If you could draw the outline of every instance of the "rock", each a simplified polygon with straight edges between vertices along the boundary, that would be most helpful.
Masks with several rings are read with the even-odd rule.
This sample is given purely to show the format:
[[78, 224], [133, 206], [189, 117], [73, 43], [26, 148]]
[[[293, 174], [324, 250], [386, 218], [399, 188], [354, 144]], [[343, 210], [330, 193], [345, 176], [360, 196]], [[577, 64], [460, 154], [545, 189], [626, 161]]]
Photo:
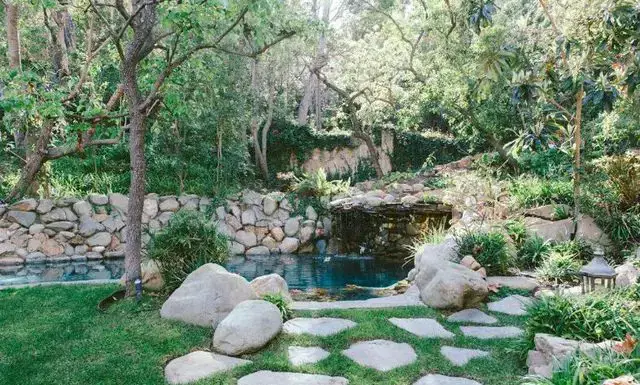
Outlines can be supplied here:
[[302, 334], [311, 334], [309, 335], [324, 337], [334, 335], [348, 329], [356, 326], [357, 325], [354, 321], [338, 318], [333, 318], [323, 317], [321, 318], [295, 318], [287, 321], [284, 325], [283, 331], [288, 334], [293, 334], [297, 335]]
[[148, 259], [144, 259], [141, 263], [141, 276], [142, 284], [144, 288], [149, 290], [156, 291], [161, 290], [164, 286], [164, 280], [162, 276], [159, 264], [154, 260]]
[[305, 214], [306, 218], [315, 222], [318, 218], [318, 215], [315, 209], [311, 206], [307, 206], [305, 212]]
[[611, 241], [609, 237], [603, 232], [592, 217], [585, 215], [581, 215], [577, 223], [575, 238], [577, 240], [581, 240], [593, 246], [600, 246], [605, 247], [611, 245]]
[[5, 243], [0, 243], [0, 256], [13, 256], [15, 253], [17, 249], [16, 245], [10, 242], [3, 242]]
[[63, 221], [67, 220], [67, 217], [64, 209], [60, 208], [56, 208], [43, 215], [41, 215], [40, 220], [44, 223], [54, 222], [57, 221]]
[[159, 211], [159, 207], [158, 202], [156, 199], [150, 198], [146, 198], [148, 199], [144, 199], [143, 206], [143, 213], [145, 214], [151, 219], [155, 218]]
[[272, 237], [277, 241], [280, 242], [285, 238], [285, 234], [281, 227], [274, 227], [270, 232]]
[[242, 225], [255, 225], [256, 223], [256, 215], [254, 211], [252, 210], [246, 210], [242, 212], [241, 221]]
[[89, 237], [93, 235], [97, 232], [105, 229], [105, 226], [100, 223], [96, 221], [90, 216], [81, 217], [79, 226], [78, 233], [84, 237]]
[[235, 356], [254, 352], [259, 350], [267, 344], [281, 332], [283, 324], [282, 317], [278, 308], [272, 303], [262, 300], [247, 300], [239, 304], [231, 311], [229, 315], [220, 322], [215, 329], [213, 340], [213, 346], [215, 350], [224, 354]]
[[300, 241], [296, 238], [288, 237], [286, 239], [285, 237], [279, 247], [280, 252], [284, 254], [289, 254], [294, 253], [298, 249], [300, 245]]
[[91, 203], [95, 205], [104, 205], [108, 204], [108, 198], [106, 195], [100, 194], [90, 194], [88, 198]]
[[52, 200], [48, 199], [41, 199], [37, 206], [36, 211], [40, 214], [45, 214], [51, 211], [52, 210], [54, 205]]
[[57, 232], [61, 231], [70, 230], [74, 227], [74, 223], [73, 223], [69, 221], [57, 221], [59, 222], [54, 222], [48, 223], [45, 227], [55, 231]]
[[179, 288], [175, 290], [163, 305], [160, 313], [162, 318], [177, 320], [196, 325], [214, 327], [231, 312], [236, 305], [243, 301], [257, 298], [256, 294], [244, 278], [236, 274], [229, 273], [221, 266], [209, 263], [202, 266], [190, 274]]
[[525, 217], [524, 222], [529, 232], [534, 234], [546, 241], [558, 243], [566, 242], [570, 240], [574, 229], [573, 219], [569, 218], [554, 222], [532, 217]]
[[390, 318], [389, 321], [396, 326], [420, 337], [427, 338], [439, 338], [446, 339], [453, 338], [455, 334], [448, 331], [434, 319], [424, 318]]
[[462, 366], [466, 365], [469, 361], [475, 358], [490, 356], [490, 353], [482, 350], [472, 349], [467, 349], [448, 346], [443, 346], [440, 351], [442, 355], [446, 357], [453, 365], [458, 366]]
[[460, 262], [461, 265], [475, 271], [481, 268], [481, 266], [473, 256], [469, 255], [466, 255]]
[[258, 206], [262, 205], [263, 196], [260, 194], [254, 191], [246, 189], [247, 190], [243, 190], [242, 195], [242, 200], [245, 204]]
[[38, 203], [35, 199], [31, 198], [27, 198], [29, 199], [24, 199], [9, 206], [9, 210], [20, 211], [35, 211], [38, 205]]
[[92, 207], [90, 203], [86, 201], [79, 201], [73, 204], [73, 209], [74, 211], [79, 217], [91, 215], [93, 211]]
[[31, 264], [44, 263], [46, 259], [46, 255], [40, 252], [33, 252], [31, 253], [30, 253], [26, 256], [25, 261], [27, 264]]
[[300, 227], [300, 223], [298, 218], [289, 218], [285, 223], [284, 231], [287, 236], [291, 237], [295, 236], [298, 232]]
[[271, 294], [280, 294], [289, 302], [293, 301], [290, 294], [287, 282], [279, 275], [274, 273], [275, 274], [271, 274], [262, 276], [256, 278], [250, 282], [250, 285], [257, 295], [262, 298], [266, 295]]
[[466, 309], [450, 315], [447, 319], [448, 322], [463, 323], [491, 324], [494, 324], [498, 322], [496, 318], [488, 315], [481, 311], [477, 309]]
[[319, 347], [312, 347], [290, 346], [288, 349], [288, 358], [290, 363], [294, 366], [299, 366], [309, 364], [313, 364], [318, 362], [328, 357], [330, 354], [329, 352]]
[[16, 255], [12, 256], [8, 256], [0, 257], [0, 266], [11, 266], [22, 265], [24, 262], [23, 258], [20, 257]]
[[539, 286], [538, 282], [532, 278], [521, 276], [494, 276], [486, 278], [488, 283], [496, 285], [500, 287], [505, 287], [513, 289], [524, 290], [531, 291], [532, 292], [538, 288]]
[[515, 327], [497, 327], [475, 326], [461, 326], [460, 329], [464, 336], [470, 337], [474, 337], [480, 339], [489, 339], [512, 338], [520, 337], [523, 333], [522, 329]]
[[48, 240], [44, 241], [41, 247], [41, 251], [48, 257], [51, 257], [58, 256], [64, 253], [65, 250], [63, 246], [55, 240], [53, 239], [46, 239]]
[[498, 301], [489, 303], [488, 308], [490, 311], [519, 316], [528, 314], [526, 308], [532, 304], [532, 299], [530, 298], [519, 295], [512, 295]]
[[161, 201], [159, 205], [159, 210], [165, 212], [173, 212], [177, 211], [180, 207], [179, 203], [175, 197], [167, 197], [166, 199], [162, 200]]
[[256, 246], [246, 250], [246, 255], [270, 255], [270, 251], [268, 247], [264, 246]]
[[29, 227], [29, 234], [34, 235], [40, 233], [42, 233], [45, 228], [46, 227], [42, 224], [34, 224]]
[[246, 247], [249, 248], [253, 247], [257, 245], [257, 238], [255, 233], [242, 230], [241, 230], [235, 233], [235, 240]]
[[410, 206], [415, 204], [418, 203], [419, 199], [418, 197], [410, 195], [409, 195], [401, 198], [401, 203], [405, 206]]
[[420, 290], [420, 296], [423, 302], [428, 306], [438, 309], [462, 309], [476, 306], [484, 301], [488, 294], [488, 287], [486, 282], [480, 274], [458, 264], [446, 261], [437, 261], [433, 260], [433, 264], [427, 268], [422, 264], [423, 268], [416, 276], [415, 282]]
[[571, 213], [571, 207], [563, 204], [559, 205], [555, 205], [551, 204], [552, 205], [547, 205], [541, 206], [534, 208], [525, 210], [525, 216], [535, 217], [543, 219], [552, 221], [558, 219], [556, 216], [556, 211], [559, 206], [567, 213]]
[[425, 245], [420, 253], [416, 257], [415, 264], [419, 271], [422, 269], [423, 265], [422, 261], [425, 260], [424, 267], [428, 269], [433, 262], [431, 261], [455, 261], [457, 257], [457, 245], [454, 238], [446, 238], [442, 243]]
[[118, 193], [112, 193], [108, 195], [108, 197], [110, 206], [114, 209], [118, 211], [123, 215], [127, 215], [128, 211], [128, 207], [129, 199], [128, 197], [122, 194]]
[[8, 222], [16, 223], [22, 226], [27, 228], [31, 226], [35, 222], [36, 218], [36, 213], [28, 211], [21, 211], [11, 210], [6, 214], [6, 218], [10, 221]]
[[299, 235], [299, 239], [301, 244], [305, 245], [309, 243], [312, 239], [315, 232], [315, 230], [313, 227], [305, 226], [300, 230]]
[[385, 340], [362, 341], [354, 344], [342, 352], [346, 356], [360, 365], [385, 372], [397, 368], [411, 364], [417, 360], [417, 355], [412, 347], [406, 343], [401, 343]]
[[111, 234], [108, 232], [100, 232], [95, 234], [86, 240], [87, 245], [88, 245], [92, 247], [99, 246], [104, 246], [104, 247], [108, 246], [111, 242]]
[[245, 247], [241, 244], [237, 242], [233, 241], [231, 242], [230, 243], [230, 251], [231, 255], [241, 255], [245, 254]]
[[278, 204], [276, 200], [273, 198], [267, 195], [266, 197], [265, 195], [263, 202], [262, 201], [264, 214], [268, 216], [269, 216], [273, 215], [278, 208]]
[[78, 218], [71, 208], [67, 207], [64, 207], [63, 210], [65, 214], [65, 217], [67, 221], [77, 221], [78, 219]]
[[476, 381], [464, 378], [456, 377], [452, 377], [435, 374], [430, 374], [423, 377], [412, 385], [483, 385]]
[[261, 242], [261, 244], [269, 250], [277, 250], [278, 248], [278, 242], [270, 236], [266, 236]]
[[251, 361], [225, 356], [209, 352], [201, 351], [195, 351], [181, 357], [174, 359], [167, 364], [164, 371], [166, 381], [170, 384], [184, 384], [193, 382], [215, 375], [215, 374], [231, 370], [242, 365], [250, 364]]
[[628, 262], [616, 268], [615, 271], [617, 275], [615, 283], [617, 287], [628, 287], [634, 285], [640, 281], [640, 271], [632, 263]]
[[639, 385], [640, 383], [636, 381], [636, 380], [633, 376], [629, 375], [623, 375], [625, 376], [621, 376], [614, 379], [609, 379], [605, 381], [602, 385]]
[[237, 385], [348, 385], [349, 381], [345, 378], [341, 377], [333, 377], [322, 375], [284, 372], [259, 371], [243, 377], [239, 379]]
[[115, 217], [111, 216], [110, 217], [101, 223], [104, 227], [107, 232], [111, 233], [115, 233], [113, 232], [119, 231], [125, 227], [125, 223], [121, 220], [119, 216]]

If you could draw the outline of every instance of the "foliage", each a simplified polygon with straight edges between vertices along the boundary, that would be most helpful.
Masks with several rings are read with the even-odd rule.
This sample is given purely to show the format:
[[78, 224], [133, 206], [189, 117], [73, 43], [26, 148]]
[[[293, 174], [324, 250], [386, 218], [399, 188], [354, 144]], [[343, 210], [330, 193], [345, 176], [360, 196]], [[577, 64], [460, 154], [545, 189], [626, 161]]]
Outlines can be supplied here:
[[426, 230], [422, 231], [417, 237], [413, 239], [411, 244], [406, 247], [410, 254], [405, 259], [405, 264], [413, 262], [414, 258], [422, 253], [426, 245], [439, 244], [444, 242], [447, 232], [447, 219], [441, 219], [439, 220], [430, 220], [427, 224]]
[[163, 276], [167, 290], [172, 291], [178, 287], [188, 275], [202, 265], [209, 263], [214, 263], [222, 265], [226, 262], [229, 252], [226, 238], [218, 233], [214, 225], [205, 219], [203, 215], [196, 212], [183, 210], [175, 214], [170, 220], [168, 225], [159, 232], [153, 235], [149, 250], [149, 257], [159, 263], [161, 272]]
[[504, 235], [498, 232], [468, 232], [455, 238], [459, 248], [458, 253], [460, 257], [471, 255], [486, 269], [489, 275], [509, 275], [509, 268], [513, 267], [513, 260]]
[[548, 204], [573, 204], [573, 189], [571, 181], [559, 179], [545, 179], [538, 177], [523, 175], [512, 180], [509, 189], [515, 204], [520, 207], [533, 207]]
[[519, 247], [517, 253], [517, 257], [519, 262], [519, 266], [526, 268], [533, 268], [538, 267], [539, 264], [548, 257], [551, 249], [550, 243], [538, 236], [534, 235], [527, 238]]
[[[590, 353], [578, 352], [568, 358], [558, 370], [554, 371], [553, 375], [551, 379], [539, 378], [528, 378], [522, 385], [596, 385], [609, 384], [606, 380], [610, 380], [625, 376], [636, 380], [640, 380], [640, 347], [636, 346], [631, 353], [622, 353], [607, 349], [597, 349]], [[616, 382], [611, 384], [616, 385], [632, 385], [636, 381], [628, 380], [632, 382]]]
[[277, 307], [281, 314], [283, 319], [285, 322], [293, 317], [293, 313], [291, 308], [287, 300], [279, 293], [274, 294], [268, 294], [262, 297], [264, 300], [273, 304]]
[[325, 197], [330, 197], [339, 194], [346, 193], [349, 189], [350, 181], [344, 181], [338, 180], [328, 181], [325, 169], [321, 168], [316, 171], [309, 173], [304, 173], [300, 179], [296, 177], [293, 187], [293, 191], [302, 196]]
[[538, 279], [544, 282], [555, 283], [574, 282], [577, 278], [577, 274], [582, 265], [578, 259], [577, 254], [569, 250], [553, 250], [541, 260], [543, 261], [536, 270], [537, 276]]
[[504, 225], [506, 231], [509, 236], [514, 242], [516, 247], [519, 248], [527, 239], [527, 228], [522, 220], [509, 219], [511, 220], [506, 221]]
[[627, 334], [637, 335], [640, 330], [640, 292], [638, 284], [630, 287], [611, 291], [595, 292], [580, 296], [566, 296], [562, 295], [544, 296], [528, 308], [529, 316], [525, 324], [525, 339], [531, 344], [536, 333], [545, 333], [569, 339], [585, 340], [591, 342], [601, 342], [607, 340], [623, 340]]
[[571, 215], [567, 206], [565, 205], [558, 205], [554, 207], [553, 219], [556, 220], [561, 220], [569, 218]]
[[395, 133], [394, 142], [394, 149], [391, 160], [394, 169], [399, 170], [419, 170], [424, 168], [425, 161], [434, 158], [430, 165], [436, 165], [448, 163], [457, 160], [466, 155], [465, 146], [455, 139], [444, 135], [431, 132], [424, 133], [406, 132], [402, 131]]
[[603, 167], [607, 174], [615, 190], [619, 194], [620, 200], [619, 209], [623, 211], [629, 210], [633, 207], [640, 205], [640, 156], [628, 154], [605, 158]]
[[527, 173], [540, 177], [549, 178], [566, 177], [571, 171], [572, 164], [570, 154], [559, 149], [553, 148], [543, 149], [536, 151], [525, 151], [520, 154], [518, 158], [518, 162], [520, 166], [520, 172]]

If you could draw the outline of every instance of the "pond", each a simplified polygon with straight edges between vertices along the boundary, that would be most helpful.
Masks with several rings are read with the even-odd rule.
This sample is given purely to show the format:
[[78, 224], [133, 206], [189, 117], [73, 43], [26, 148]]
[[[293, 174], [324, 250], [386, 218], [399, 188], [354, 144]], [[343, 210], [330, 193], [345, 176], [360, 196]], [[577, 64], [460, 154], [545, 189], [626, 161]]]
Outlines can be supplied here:
[[[355, 285], [365, 287], [387, 287], [406, 277], [409, 267], [403, 267], [401, 263], [372, 257], [340, 255], [328, 256], [298, 255], [272, 255], [270, 256], [235, 256], [230, 258], [226, 266], [229, 271], [237, 273], [249, 280], [262, 275], [276, 273], [284, 277], [291, 289], [305, 290], [319, 288], [334, 292], [339, 291], [349, 285]], [[45, 282], [119, 279], [124, 271], [124, 260], [104, 260], [100, 261], [53, 264], [27, 265], [0, 270], [0, 286]]]

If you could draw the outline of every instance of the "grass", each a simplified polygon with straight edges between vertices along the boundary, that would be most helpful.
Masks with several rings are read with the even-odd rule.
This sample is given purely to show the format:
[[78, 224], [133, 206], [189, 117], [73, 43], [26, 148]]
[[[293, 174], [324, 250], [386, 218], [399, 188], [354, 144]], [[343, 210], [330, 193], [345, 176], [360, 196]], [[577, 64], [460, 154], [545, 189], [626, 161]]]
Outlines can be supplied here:
[[[116, 287], [72, 287], [39, 288], [0, 291], [0, 385], [70, 384], [163, 384], [163, 366], [171, 359], [194, 350], [209, 348], [212, 331], [206, 328], [188, 326], [160, 319], [157, 311], [162, 302], [162, 298], [147, 298], [139, 305], [133, 302], [123, 302], [115, 305], [104, 314], [95, 309], [98, 302], [113, 291]], [[435, 373], [472, 378], [486, 385], [517, 384], [526, 371], [513, 348], [514, 340], [485, 341], [462, 337], [457, 324], [446, 323], [446, 315], [428, 308], [408, 307], [392, 309], [362, 310], [339, 310], [312, 312], [296, 312], [295, 316], [329, 316], [347, 318], [357, 322], [358, 326], [331, 337], [293, 336], [281, 335], [259, 353], [242, 357], [252, 360], [254, 364], [196, 383], [200, 385], [235, 385], [235, 379], [258, 370], [292, 371], [348, 377], [351, 385], [385, 384], [394, 385], [410, 385], [423, 375]], [[355, 341], [383, 339], [409, 343], [419, 355], [416, 363], [384, 373], [361, 367], [339, 353]], [[425, 317], [437, 319], [443, 326], [457, 335], [453, 340], [422, 339], [394, 326], [387, 320], [392, 317]], [[332, 353], [330, 357], [316, 364], [293, 368], [287, 361], [287, 348], [292, 345], [320, 346]], [[490, 358], [473, 360], [463, 368], [453, 366], [441, 356], [439, 349], [444, 345], [490, 350]], [[501, 325], [522, 325], [523, 318], [497, 315]]]

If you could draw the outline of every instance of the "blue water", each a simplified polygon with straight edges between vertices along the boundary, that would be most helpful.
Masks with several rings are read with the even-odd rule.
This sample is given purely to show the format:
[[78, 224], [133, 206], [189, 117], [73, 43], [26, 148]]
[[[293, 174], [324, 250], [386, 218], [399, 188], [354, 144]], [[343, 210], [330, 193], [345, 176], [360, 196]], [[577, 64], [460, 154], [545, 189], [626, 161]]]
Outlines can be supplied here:
[[[365, 287], [386, 287], [406, 277], [408, 270], [399, 263], [391, 262], [371, 257], [353, 256], [271, 255], [273, 256], [235, 256], [230, 258], [226, 266], [229, 271], [237, 273], [250, 280], [262, 275], [276, 273], [284, 277], [291, 289], [305, 290], [315, 288], [327, 289], [332, 292], [342, 289], [349, 285], [355, 285]], [[0, 271], [0, 286], [45, 282], [119, 279], [124, 272], [124, 260], [105, 260], [100, 261], [29, 265], [12, 267], [3, 267]]]

